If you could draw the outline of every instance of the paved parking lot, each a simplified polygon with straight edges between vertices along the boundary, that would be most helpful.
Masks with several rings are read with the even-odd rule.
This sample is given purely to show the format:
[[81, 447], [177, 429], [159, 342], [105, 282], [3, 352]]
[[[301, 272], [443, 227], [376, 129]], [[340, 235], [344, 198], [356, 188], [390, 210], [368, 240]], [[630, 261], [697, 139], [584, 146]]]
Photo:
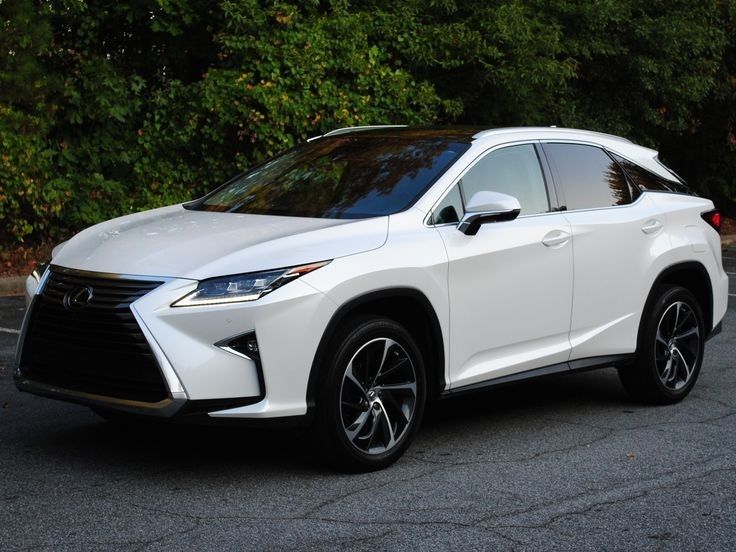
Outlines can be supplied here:
[[[0, 299], [0, 549], [92, 549], [96, 550], [193, 549], [427, 549], [431, 547], [513, 550], [736, 550], [736, 295], [724, 320], [724, 333], [710, 341], [700, 379], [689, 399], [670, 407], [642, 407], [628, 400], [612, 370], [561, 376], [438, 403], [431, 408], [415, 443], [396, 466], [378, 473], [353, 476], [333, 473], [310, 461], [308, 435], [304, 432], [265, 432], [165, 425], [122, 428], [103, 422], [85, 408], [17, 393], [9, 373], [17, 335], [7, 331], [19, 328], [24, 306], [19, 298]], [[736, 250], [723, 261], [729, 272], [736, 273]]]

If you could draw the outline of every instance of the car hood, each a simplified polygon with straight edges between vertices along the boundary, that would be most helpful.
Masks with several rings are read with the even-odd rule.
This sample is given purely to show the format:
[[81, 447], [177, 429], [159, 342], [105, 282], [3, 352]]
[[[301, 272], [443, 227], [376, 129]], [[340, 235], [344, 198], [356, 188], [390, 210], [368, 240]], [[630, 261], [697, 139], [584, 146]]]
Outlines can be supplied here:
[[186, 210], [181, 204], [121, 217], [93, 226], [79, 233], [61, 247], [51, 261], [55, 265], [82, 270], [122, 274], [201, 279], [217, 276], [292, 266], [350, 255], [381, 247], [387, 241], [388, 217], [353, 220], [344, 220], [257, 215]]

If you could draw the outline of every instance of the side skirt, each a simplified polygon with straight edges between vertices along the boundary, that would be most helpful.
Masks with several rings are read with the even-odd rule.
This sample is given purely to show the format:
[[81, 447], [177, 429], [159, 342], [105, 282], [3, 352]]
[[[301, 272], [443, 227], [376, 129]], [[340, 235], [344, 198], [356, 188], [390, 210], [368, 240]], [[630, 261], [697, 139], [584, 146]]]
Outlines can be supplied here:
[[581, 359], [556, 364], [496, 378], [452, 389], [446, 390], [441, 393], [440, 398], [453, 397], [493, 387], [511, 384], [530, 379], [564, 373], [580, 372], [602, 368], [623, 366], [630, 363], [635, 359], [636, 355], [632, 354], [611, 355]]

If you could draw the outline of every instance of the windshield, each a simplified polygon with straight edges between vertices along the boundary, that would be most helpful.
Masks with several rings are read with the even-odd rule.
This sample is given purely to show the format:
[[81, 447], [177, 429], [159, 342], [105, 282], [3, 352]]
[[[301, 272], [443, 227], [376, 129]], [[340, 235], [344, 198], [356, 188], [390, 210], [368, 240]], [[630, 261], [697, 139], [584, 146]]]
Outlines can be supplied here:
[[453, 137], [429, 136], [424, 137], [382, 136], [363, 136], [352, 134], [325, 138], [300, 145], [239, 176], [195, 203], [187, 205], [189, 209], [242, 213], [342, 219], [374, 217], [391, 214], [404, 210], [416, 201], [434, 182], [469, 146]]

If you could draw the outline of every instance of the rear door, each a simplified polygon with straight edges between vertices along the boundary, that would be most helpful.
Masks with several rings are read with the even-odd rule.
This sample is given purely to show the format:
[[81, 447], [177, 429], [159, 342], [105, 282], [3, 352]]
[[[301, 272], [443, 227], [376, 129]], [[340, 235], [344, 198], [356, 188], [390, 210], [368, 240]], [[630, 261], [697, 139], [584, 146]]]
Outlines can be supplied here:
[[648, 270], [657, 251], [670, 247], [666, 235], [661, 232], [665, 222], [663, 216], [648, 194], [642, 194], [628, 182], [618, 163], [602, 148], [593, 144], [570, 143], [544, 143], [543, 148], [553, 173], [557, 192], [565, 217], [571, 225], [574, 256], [574, 287], [570, 336], [572, 360], [635, 352], [640, 314], [648, 294]]
[[[540, 160], [542, 154], [538, 144], [528, 143], [501, 147], [481, 155], [466, 171], [433, 211], [433, 222], [443, 239], [449, 259], [450, 347], [450, 369], [451, 389], [548, 365], [567, 362], [570, 348], [568, 337], [572, 296], [572, 254], [570, 224], [562, 213], [554, 211], [555, 201], [548, 193], [549, 176]], [[494, 191], [512, 195], [520, 201], [521, 213], [516, 220], [484, 224], [473, 237], [457, 230], [457, 223], [464, 213], [464, 205], [477, 191]]]

